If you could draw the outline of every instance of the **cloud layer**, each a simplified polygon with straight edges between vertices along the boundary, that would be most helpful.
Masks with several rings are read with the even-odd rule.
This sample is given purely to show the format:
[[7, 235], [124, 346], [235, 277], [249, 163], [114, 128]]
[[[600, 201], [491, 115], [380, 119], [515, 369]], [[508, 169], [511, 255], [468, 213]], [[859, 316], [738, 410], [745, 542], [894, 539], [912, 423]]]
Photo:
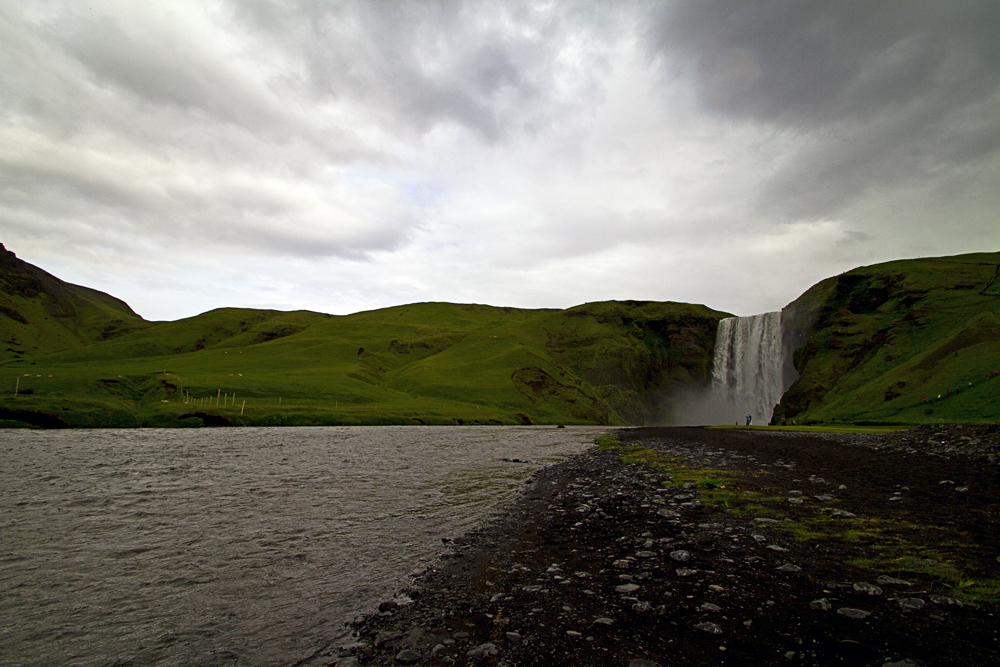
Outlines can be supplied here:
[[80, 3], [25, 2], [0, 8], [0, 241], [22, 257], [68, 279], [115, 293], [148, 317], [173, 319], [227, 304], [347, 312], [419, 300], [469, 301], [529, 307], [564, 307], [592, 299], [631, 298], [701, 302], [742, 315], [779, 308], [818, 279], [857, 265], [901, 257], [997, 250], [1000, 170], [1000, 7], [994, 2], [814, 3], [810, 2], [706, 3], [258, 2]]

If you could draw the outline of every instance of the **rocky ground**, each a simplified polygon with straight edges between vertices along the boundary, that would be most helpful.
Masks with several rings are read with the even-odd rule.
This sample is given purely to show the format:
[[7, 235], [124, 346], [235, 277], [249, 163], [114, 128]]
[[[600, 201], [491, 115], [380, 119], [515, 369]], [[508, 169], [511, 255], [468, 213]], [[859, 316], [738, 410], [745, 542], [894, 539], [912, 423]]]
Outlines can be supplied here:
[[638, 667], [657, 665], [995, 665], [1000, 663], [1000, 542], [1000, 428], [956, 426], [917, 429], [893, 435], [839, 435], [765, 431], [650, 428], [619, 431], [620, 445], [610, 443], [533, 474], [521, 499], [491, 524], [454, 542], [441, 562], [370, 615], [356, 619], [354, 640], [329, 652], [330, 665], [616, 665]]

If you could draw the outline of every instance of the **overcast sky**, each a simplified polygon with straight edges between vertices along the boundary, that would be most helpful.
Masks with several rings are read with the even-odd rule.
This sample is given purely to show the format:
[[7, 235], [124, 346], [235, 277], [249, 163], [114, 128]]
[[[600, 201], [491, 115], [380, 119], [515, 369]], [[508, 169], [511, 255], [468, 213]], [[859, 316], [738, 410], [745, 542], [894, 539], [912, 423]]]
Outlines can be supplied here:
[[59, 277], [122, 297], [146, 319], [177, 319], [222, 306], [310, 309], [339, 314], [420, 301], [472, 302], [524, 307], [565, 307], [606, 298], [688, 301], [743, 315], [779, 309], [816, 282], [853, 267], [891, 259], [1000, 250], [1000, 2], [594, 2], [131, 2], [20, 0], [0, 5], [0, 243]]

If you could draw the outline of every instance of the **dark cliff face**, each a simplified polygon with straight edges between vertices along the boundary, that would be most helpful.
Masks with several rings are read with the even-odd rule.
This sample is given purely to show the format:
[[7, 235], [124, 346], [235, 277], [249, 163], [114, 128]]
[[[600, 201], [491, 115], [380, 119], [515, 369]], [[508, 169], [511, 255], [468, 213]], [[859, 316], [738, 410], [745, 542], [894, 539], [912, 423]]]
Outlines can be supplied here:
[[696, 305], [655, 302], [624, 301], [589, 304], [568, 310], [565, 314], [568, 320], [584, 319], [569, 332], [552, 332], [546, 346], [578, 375], [596, 389], [608, 406], [629, 423], [644, 424], [654, 422], [659, 415], [664, 399], [679, 390], [709, 382], [718, 320], [729, 315]]

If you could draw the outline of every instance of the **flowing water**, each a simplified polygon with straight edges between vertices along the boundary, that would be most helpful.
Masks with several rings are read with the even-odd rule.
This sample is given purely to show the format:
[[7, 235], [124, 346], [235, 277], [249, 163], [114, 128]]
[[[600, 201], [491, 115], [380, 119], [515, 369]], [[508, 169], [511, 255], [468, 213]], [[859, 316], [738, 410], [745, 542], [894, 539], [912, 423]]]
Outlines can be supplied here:
[[790, 378], [786, 377], [784, 346], [782, 342], [782, 324], [780, 311], [749, 317], [729, 317], [720, 321], [715, 337], [715, 355], [712, 360], [712, 386], [708, 393], [691, 398], [678, 409], [677, 423], [697, 424], [744, 423], [744, 414], [751, 414], [755, 424], [767, 424], [781, 396], [795, 379], [794, 370]]
[[[0, 665], [280, 665], [301, 663], [346, 635], [345, 620], [370, 609], [441, 552], [442, 540], [467, 531], [513, 497], [531, 471], [589, 447], [602, 428], [486, 427], [346, 427], [265, 429], [0, 431]], [[503, 462], [503, 458], [532, 459], [536, 464]]]
[[781, 315], [779, 311], [748, 317], [727, 318], [720, 321], [717, 333], [712, 378], [713, 390], [723, 393], [734, 407], [752, 415], [757, 424], [767, 424], [772, 416], [773, 408], [779, 401], [784, 390], [782, 374], [783, 369]]

